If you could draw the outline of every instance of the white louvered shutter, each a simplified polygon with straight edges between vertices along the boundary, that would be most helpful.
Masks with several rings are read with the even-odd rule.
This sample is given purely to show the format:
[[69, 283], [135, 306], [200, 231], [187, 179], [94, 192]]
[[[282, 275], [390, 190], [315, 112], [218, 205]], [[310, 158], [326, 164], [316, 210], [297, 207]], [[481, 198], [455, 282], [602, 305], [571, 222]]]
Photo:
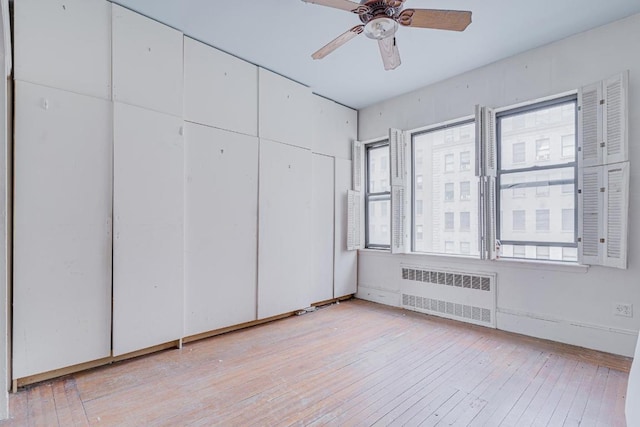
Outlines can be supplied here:
[[597, 265], [601, 264], [601, 245], [600, 240], [603, 235], [602, 217], [601, 212], [603, 211], [604, 191], [602, 171], [602, 167], [596, 166], [582, 169], [579, 175], [578, 192], [579, 219], [578, 228], [578, 244], [579, 260], [581, 264]]
[[391, 253], [405, 253], [409, 251], [409, 232], [408, 227], [410, 223], [408, 216], [409, 211], [408, 206], [409, 195], [408, 186], [408, 162], [407, 158], [408, 154], [406, 134], [402, 131], [397, 129], [389, 129], [389, 136], [390, 163], [391, 181]]
[[602, 149], [601, 145], [603, 132], [602, 107], [601, 101], [603, 100], [601, 82], [583, 87], [579, 90], [578, 97], [578, 163], [579, 167], [588, 167], [602, 164]]
[[396, 129], [389, 129], [390, 166], [391, 176], [391, 186], [406, 186], [406, 174], [407, 170], [406, 163], [406, 150], [405, 135], [403, 131]]
[[480, 255], [480, 259], [487, 259], [488, 255], [487, 250], [487, 241], [486, 237], [487, 233], [487, 227], [488, 219], [486, 213], [487, 202], [485, 177], [480, 177], [478, 184], [478, 198], [479, 202], [478, 207], [478, 248]]
[[482, 176], [484, 173], [483, 161], [484, 157], [485, 147], [484, 139], [485, 135], [484, 129], [485, 127], [485, 123], [483, 119], [483, 115], [484, 107], [477, 105], [475, 107], [475, 147], [476, 151], [475, 168], [475, 176]]
[[484, 123], [483, 127], [484, 139], [484, 175], [494, 177], [496, 176], [497, 168], [497, 153], [496, 130], [495, 112], [491, 109], [487, 107], [483, 108]]
[[603, 164], [607, 164], [616, 163], [628, 160], [628, 97], [627, 93], [628, 83], [628, 72], [624, 72], [616, 76], [603, 81], [603, 93], [604, 97], [603, 112]]
[[352, 141], [352, 187], [354, 191], [361, 191], [362, 189], [363, 174], [364, 158], [364, 147], [362, 143], [358, 141]]
[[496, 248], [497, 241], [496, 237], [497, 221], [497, 197], [496, 178], [492, 176], [488, 176], [485, 181], [486, 185], [485, 195], [486, 201], [486, 234], [485, 239], [487, 252], [489, 259], [497, 259], [499, 254]]
[[361, 237], [361, 213], [362, 209], [361, 202], [361, 196], [360, 192], [349, 190], [347, 192], [347, 208], [348, 212], [347, 225], [347, 250], [356, 250], [362, 248]]
[[624, 162], [620, 163], [603, 166], [603, 174], [605, 191], [604, 195], [605, 209], [604, 208], [605, 220], [603, 221], [604, 229], [604, 243], [602, 251], [603, 260], [601, 265], [625, 269], [627, 268], [627, 241], [629, 177], [629, 162]]

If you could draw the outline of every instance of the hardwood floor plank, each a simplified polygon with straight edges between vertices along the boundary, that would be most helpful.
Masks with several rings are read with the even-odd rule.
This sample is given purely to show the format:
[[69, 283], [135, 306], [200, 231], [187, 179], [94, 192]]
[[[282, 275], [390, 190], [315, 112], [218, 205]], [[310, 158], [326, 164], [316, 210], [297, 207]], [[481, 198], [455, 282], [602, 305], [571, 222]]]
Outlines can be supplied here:
[[172, 349], [75, 374], [57, 380], [28, 387], [10, 396], [11, 419], [0, 422], [0, 426], [207, 426], [215, 425], [234, 426], [300, 426], [441, 425], [468, 426], [580, 425], [624, 426], [624, 402], [628, 377], [628, 359], [357, 300], [326, 307], [302, 316], [292, 317], [188, 343], [181, 349]]

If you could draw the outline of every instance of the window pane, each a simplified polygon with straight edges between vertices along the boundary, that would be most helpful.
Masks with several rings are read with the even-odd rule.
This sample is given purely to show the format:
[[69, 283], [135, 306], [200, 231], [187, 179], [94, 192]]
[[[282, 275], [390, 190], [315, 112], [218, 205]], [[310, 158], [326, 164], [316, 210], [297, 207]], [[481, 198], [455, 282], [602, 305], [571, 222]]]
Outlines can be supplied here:
[[[389, 218], [390, 212], [390, 204], [388, 200], [370, 200], [368, 206], [369, 217], [368, 224], [368, 245], [382, 246], [390, 246], [390, 237], [389, 228], [390, 222]], [[380, 215], [373, 215], [374, 212], [378, 212], [383, 213]]]
[[548, 232], [550, 228], [550, 224], [549, 209], [536, 209], [536, 232]]
[[[368, 150], [368, 162], [369, 166], [368, 171], [368, 186], [369, 192], [389, 192], [390, 190], [389, 184], [390, 172], [388, 162], [389, 147], [387, 145], [374, 148]], [[379, 167], [375, 167], [377, 164]]]
[[545, 247], [540, 246], [536, 247], [536, 258], [539, 259], [543, 259], [547, 260], [550, 259], [550, 252], [549, 247]]
[[574, 162], [575, 156], [576, 103], [572, 101], [513, 115], [506, 115], [499, 118], [500, 126], [500, 142], [501, 170], [507, 170], [561, 163]]
[[[417, 252], [461, 254], [478, 256], [478, 195], [476, 189], [479, 183], [472, 166], [475, 161], [475, 123], [467, 123], [462, 125], [430, 131], [413, 136], [414, 209], [413, 216], [413, 250]], [[469, 253], [463, 252], [468, 247]]]
[[574, 226], [575, 220], [574, 222], [575, 214], [574, 209], [562, 209], [562, 231], [565, 232], [574, 232]]
[[[563, 210], [575, 210], [575, 193], [564, 191], [569, 188], [573, 190], [575, 178], [574, 168], [562, 168], [549, 170], [528, 172], [507, 173], [500, 175], [500, 199], [501, 215], [500, 240], [530, 242], [550, 242], [575, 243], [575, 230], [568, 231], [563, 223]], [[549, 210], [548, 218], [540, 217], [540, 228], [538, 228], [537, 210]]]
[[468, 242], [460, 242], [460, 253], [463, 254], [470, 254], [470, 243]]

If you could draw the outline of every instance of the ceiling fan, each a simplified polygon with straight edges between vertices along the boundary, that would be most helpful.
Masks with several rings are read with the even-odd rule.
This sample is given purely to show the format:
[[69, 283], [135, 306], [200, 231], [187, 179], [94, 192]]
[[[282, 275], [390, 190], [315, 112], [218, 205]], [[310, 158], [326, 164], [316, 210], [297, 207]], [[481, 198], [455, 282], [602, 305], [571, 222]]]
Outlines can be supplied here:
[[359, 4], [349, 0], [301, 0], [307, 3], [311, 3], [335, 8], [358, 14], [362, 24], [354, 27], [337, 37], [312, 55], [313, 59], [321, 59], [358, 35], [364, 32], [367, 37], [378, 40], [380, 50], [385, 70], [391, 70], [397, 68], [401, 63], [395, 37], [399, 24], [403, 26], [458, 31], [464, 31], [471, 22], [471, 11], [424, 9], [403, 9], [405, 0], [361, 0]]

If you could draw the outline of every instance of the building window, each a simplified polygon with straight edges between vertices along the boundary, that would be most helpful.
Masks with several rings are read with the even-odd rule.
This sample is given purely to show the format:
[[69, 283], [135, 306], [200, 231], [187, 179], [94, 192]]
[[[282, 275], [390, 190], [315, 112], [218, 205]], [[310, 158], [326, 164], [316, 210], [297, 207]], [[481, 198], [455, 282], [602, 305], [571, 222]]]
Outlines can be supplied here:
[[447, 173], [454, 172], [454, 155], [452, 154], [446, 154], [445, 157], [445, 172]]
[[517, 142], [512, 145], [512, 161], [514, 164], [527, 162], [526, 161], [526, 146], [525, 142]]
[[551, 259], [550, 258], [550, 248], [545, 246], [537, 246], [536, 249], [536, 259], [547, 260]]
[[461, 171], [465, 171], [470, 170], [471, 166], [471, 156], [469, 151], [465, 151], [460, 153], [460, 169]]
[[[563, 248], [577, 249], [577, 231], [575, 227], [575, 211], [577, 203], [577, 191], [576, 186], [577, 166], [575, 144], [575, 137], [577, 126], [577, 97], [573, 95], [500, 112], [496, 114], [497, 144], [498, 153], [497, 184], [499, 190], [497, 196], [498, 212], [497, 238], [501, 243], [503, 257], [562, 260]], [[527, 123], [526, 127], [519, 130], [517, 123]], [[519, 142], [514, 143], [515, 131]]]
[[[388, 184], [390, 177], [390, 173], [388, 161], [383, 161], [384, 158], [388, 158], [389, 146], [387, 141], [368, 145], [367, 144], [365, 154], [366, 158], [365, 163], [366, 182], [365, 187], [366, 231], [366, 247], [371, 248], [386, 249], [390, 248], [390, 234], [389, 230], [390, 222], [390, 201], [391, 197], [390, 188]], [[381, 166], [377, 168], [372, 167], [377, 164]]]
[[526, 211], [524, 210], [514, 210], [512, 213], [513, 220], [512, 223], [512, 227], [513, 231], [525, 231], [526, 227]]
[[471, 196], [470, 186], [470, 182], [468, 181], [462, 181], [464, 182], [460, 182], [460, 200], [470, 200]]
[[454, 184], [452, 183], [445, 183], [445, 187], [444, 198], [445, 201], [453, 201], [454, 199]]
[[470, 212], [460, 212], [460, 231], [469, 231], [470, 229]]
[[452, 241], [445, 241], [445, 253], [453, 253], [454, 251], [454, 242]]
[[561, 141], [562, 146], [561, 147], [561, 153], [562, 157], [567, 158], [575, 157], [575, 137], [574, 133], [569, 135], [563, 135]]
[[540, 175], [536, 178], [538, 183], [536, 187], [536, 196], [540, 197], [544, 197], [549, 196], [549, 176], [545, 175]]
[[446, 212], [445, 215], [445, 230], [448, 231], [453, 231], [454, 227], [454, 213], [452, 212]]
[[536, 140], [536, 161], [546, 161], [550, 160], [550, 140], [547, 138]]
[[[471, 172], [476, 160], [475, 125], [474, 121], [466, 121], [452, 125], [435, 126], [430, 129], [414, 133], [411, 139], [411, 146], [413, 163], [412, 196], [413, 215], [412, 222], [412, 251], [424, 253], [445, 253], [445, 241], [454, 240], [446, 253], [462, 255], [459, 242], [451, 237], [462, 227], [466, 228], [465, 238], [470, 244], [470, 252], [463, 255], [479, 257], [478, 232], [478, 205], [460, 200], [471, 200], [471, 188], [478, 188], [479, 179]], [[418, 157], [423, 158], [423, 167], [417, 167]]]
[[575, 221], [575, 213], [574, 209], [562, 209], [562, 232], [574, 232], [575, 226], [574, 227]]
[[460, 253], [463, 254], [470, 254], [470, 242], [460, 242]]
[[526, 256], [526, 247], [521, 245], [515, 245], [517, 246], [513, 246], [513, 257], [516, 258], [525, 258]]
[[578, 255], [577, 248], [567, 247], [563, 247], [562, 250], [562, 261], [573, 262], [577, 262], [578, 260]]
[[549, 231], [550, 227], [550, 220], [549, 209], [536, 209], [536, 232], [544, 232]]

